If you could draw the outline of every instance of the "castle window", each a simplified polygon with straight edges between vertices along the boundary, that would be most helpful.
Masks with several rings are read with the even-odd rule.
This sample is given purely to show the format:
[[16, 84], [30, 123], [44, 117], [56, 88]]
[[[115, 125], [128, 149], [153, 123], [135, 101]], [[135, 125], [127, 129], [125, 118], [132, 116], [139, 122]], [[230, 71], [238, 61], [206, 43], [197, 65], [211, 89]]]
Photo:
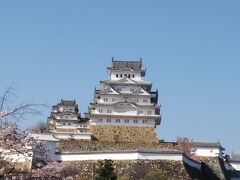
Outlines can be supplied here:
[[111, 123], [111, 119], [107, 119], [107, 122], [110, 123]]
[[146, 124], [147, 122], [147, 120], [142, 120], [142, 123]]
[[143, 99], [143, 103], [147, 103], [149, 101], [147, 99]]
[[132, 88], [130, 88], [130, 91], [133, 92], [135, 90]]
[[138, 120], [134, 120], [134, 123], [138, 123]]
[[144, 111], [140, 110], [139, 109], [138, 114], [143, 114], [143, 112]]
[[120, 74], [121, 79], [122, 78], [122, 74]]
[[117, 79], [118, 78], [118, 74], [116, 74]]
[[132, 78], [135, 78], [135, 75], [133, 73]]
[[112, 113], [112, 110], [107, 110], [107, 113]]
[[127, 74], [123, 75], [126, 77], [127, 77]]
[[112, 102], [116, 101], [114, 100], [116, 99], [112, 98]]
[[63, 122], [63, 125], [65, 125], [65, 122]]
[[129, 73], [128, 76], [129, 79], [131, 77]]
[[72, 123], [68, 123], [69, 127], [71, 124]]
[[120, 123], [120, 119], [116, 119], [116, 123]]
[[150, 110], [146, 113], [149, 115], [153, 114], [152, 113], [152, 111]]
[[100, 112], [98, 113], [103, 113], [103, 110], [101, 109], [97, 110]]
[[104, 98], [104, 100], [103, 98], [104, 102], [108, 102], [108, 98]]
[[127, 119], [125, 119], [125, 123], [129, 123], [129, 120]]
[[102, 122], [102, 121], [101, 117], [99, 120], [98, 118], [98, 122]]

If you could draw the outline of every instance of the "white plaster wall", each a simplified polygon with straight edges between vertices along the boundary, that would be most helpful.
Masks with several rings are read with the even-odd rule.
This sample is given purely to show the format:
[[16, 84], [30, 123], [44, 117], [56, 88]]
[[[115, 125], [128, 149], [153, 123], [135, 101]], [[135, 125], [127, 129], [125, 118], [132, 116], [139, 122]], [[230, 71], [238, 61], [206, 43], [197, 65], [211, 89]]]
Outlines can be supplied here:
[[117, 91], [123, 93], [130, 94], [139, 89], [140, 87], [141, 89], [141, 85], [133, 84], [129, 83], [125, 85], [119, 85], [117, 84], [113, 85], [113, 88]]
[[[83, 126], [83, 124], [75, 123], [76, 122], [71, 122], [70, 121], [71, 125], [67, 124], [70, 122], [68, 121], [61, 121], [61, 123], [57, 123], [55, 124], [56, 128], [69, 129], [84, 128], [89, 128], [88, 124], [85, 125], [87, 126]], [[64, 122], [65, 124], [66, 125], [63, 124]]]
[[[102, 119], [102, 122], [99, 122], [99, 119], [91, 119], [91, 125], [97, 125], [95, 124], [102, 125], [108, 125], [125, 126], [132, 126], [149, 127], [155, 127], [155, 120], [147, 120], [147, 123], [143, 123], [143, 119], [137, 119], [138, 121], [138, 123], [134, 123], [134, 119], [129, 118], [124, 119], [120, 118], [111, 118], [111, 122], [107, 122], [107, 118], [99, 118]], [[120, 119], [120, 123], [118, 123], [117, 124], [116, 119]], [[125, 123], [125, 120], [128, 119], [129, 121], [129, 123]]]
[[19, 162], [17, 163], [21, 162], [32, 161], [32, 152], [26, 153], [23, 154], [11, 151], [9, 151], [2, 154], [2, 155], [6, 161], [7, 160], [13, 162]]
[[182, 154], [166, 154], [168, 153], [164, 154], [150, 153], [139, 153], [138, 155], [138, 159], [142, 159], [157, 160], [170, 160], [181, 161], [183, 157]]
[[55, 118], [58, 119], [65, 119], [68, 120], [66, 119], [71, 120], [78, 120], [77, 117], [78, 116], [70, 115], [55, 115]]
[[240, 161], [239, 163], [235, 162], [232, 162], [230, 163], [233, 168], [238, 171], [240, 171]]
[[194, 153], [198, 156], [212, 157], [216, 157], [220, 156], [221, 153], [220, 152], [219, 148], [214, 148], [200, 147], [196, 147], [196, 149]]
[[91, 138], [91, 134], [87, 133], [87, 134], [82, 133], [80, 134], [63, 133], [54, 133], [55, 137], [59, 139], [72, 139], [70, 138], [77, 139], [90, 140]]
[[[147, 108], [131, 108], [127, 107], [125, 108], [109, 107], [101, 106], [103, 107], [96, 107], [96, 109], [95, 110], [91, 110], [91, 113], [94, 114], [104, 114], [119, 115], [125, 115], [132, 116], [130, 115], [134, 116], [139, 115], [139, 116], [143, 115], [146, 116], [150, 116], [155, 115], [155, 109], [151, 107]], [[110, 111], [111, 109], [111, 113], [107, 113], [109, 109]], [[148, 111], [151, 111], [151, 114], [148, 114]], [[139, 114], [139, 112], [140, 111], [143, 113]], [[102, 112], [100, 113], [100, 110], [102, 110]]]
[[[101, 98], [96, 100], [97, 103], [102, 104], [115, 104], [117, 102], [127, 102], [125, 101], [129, 102], [134, 103], [141, 105], [152, 105], [150, 97], [131, 97], [125, 98], [114, 95], [114, 96], [105, 95], [101, 95]], [[107, 98], [107, 102], [103, 100], [105, 99], [103, 98]], [[147, 102], [144, 102], [144, 100], [147, 100]]]
[[182, 154], [171, 154], [165, 153], [167, 154], [157, 153], [147, 153], [129, 152], [123, 152], [121, 153], [95, 153], [87, 154], [89, 153], [83, 154], [60, 154], [59, 157], [61, 161], [75, 161], [94, 160], [102, 160], [106, 159], [117, 160], [135, 160], [140, 159], [159, 160], [167, 160], [182, 161], [183, 157], [182, 158]]
[[[56, 128], [64, 129], [68, 128], [66, 129], [75, 129], [80, 126], [74, 123], [71, 123], [71, 125], [68, 125], [69, 122], [66, 122], [64, 121], [60, 123], [56, 123]], [[64, 122], [66, 125], [63, 125]]]
[[[136, 80], [141, 80], [141, 74], [137, 72], [127, 71], [120, 71], [122, 72], [118, 71], [114, 71], [116, 72], [112, 71], [110, 75], [111, 80], [117, 80], [121, 79], [120, 76], [120, 74], [122, 74], [122, 78], [126, 77], [125, 76], [126, 73], [127, 75], [130, 74], [131, 76], [130, 80], [131, 79]], [[135, 77], [134, 78], [132, 77], [133, 73]], [[117, 79], [116, 74], [118, 74], [118, 78]]]

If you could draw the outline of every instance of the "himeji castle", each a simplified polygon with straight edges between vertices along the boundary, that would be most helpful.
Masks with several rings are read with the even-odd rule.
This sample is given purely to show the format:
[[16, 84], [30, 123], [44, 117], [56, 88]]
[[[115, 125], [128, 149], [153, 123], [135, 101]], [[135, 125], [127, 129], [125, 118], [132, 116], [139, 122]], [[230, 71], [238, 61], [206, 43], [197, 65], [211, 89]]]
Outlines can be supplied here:
[[78, 139], [94, 139], [102, 141], [113, 141], [148, 142], [151, 138], [151, 143], [158, 141], [155, 130], [157, 125], [161, 123], [160, 107], [158, 104], [158, 91], [152, 91], [152, 83], [144, 80], [143, 79], [146, 73], [146, 69], [142, 67], [142, 60], [138, 61], [128, 61], [112, 60], [112, 66], [107, 68], [107, 70], [110, 80], [100, 81], [100, 88], [94, 90], [94, 101], [89, 106], [84, 118], [81, 117], [78, 111], [78, 106], [75, 100], [63, 100], [52, 108], [52, 111], [48, 120], [48, 126], [50, 130], [56, 137], [65, 139], [69, 138]]
[[151, 127], [155, 127], [161, 123], [160, 106], [156, 103], [158, 103], [158, 91], [151, 91], [152, 87], [152, 83], [141, 79], [146, 75], [146, 70], [142, 66], [142, 60], [138, 61], [118, 61], [112, 60], [112, 66], [107, 68], [110, 79], [105, 81], [100, 81], [100, 90], [95, 90], [94, 97], [94, 102], [90, 104], [89, 109], [89, 113], [86, 114], [90, 120], [90, 125], [121, 126], [128, 126]]

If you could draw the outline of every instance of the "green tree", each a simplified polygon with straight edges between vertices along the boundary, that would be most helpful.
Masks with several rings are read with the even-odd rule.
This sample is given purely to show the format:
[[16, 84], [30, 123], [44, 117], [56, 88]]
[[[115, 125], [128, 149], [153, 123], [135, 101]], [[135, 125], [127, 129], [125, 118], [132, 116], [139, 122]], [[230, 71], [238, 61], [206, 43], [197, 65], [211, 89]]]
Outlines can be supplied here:
[[114, 173], [114, 169], [112, 163], [114, 162], [111, 160], [103, 160], [105, 161], [100, 161], [99, 164], [99, 170], [98, 168], [97, 173], [95, 177], [95, 180], [115, 180], [117, 179], [117, 175]]

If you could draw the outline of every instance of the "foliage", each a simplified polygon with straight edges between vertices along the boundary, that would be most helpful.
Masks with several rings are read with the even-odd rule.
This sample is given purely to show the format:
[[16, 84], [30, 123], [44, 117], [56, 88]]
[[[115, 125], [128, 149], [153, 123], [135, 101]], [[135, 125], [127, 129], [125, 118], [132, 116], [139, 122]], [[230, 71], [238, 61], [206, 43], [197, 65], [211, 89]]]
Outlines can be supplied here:
[[6, 173], [6, 172], [10, 172], [14, 170], [14, 168], [13, 164], [8, 162], [9, 161], [4, 160], [4, 159], [1, 155], [0, 157], [0, 178], [4, 176]]
[[38, 104], [26, 104], [22, 103], [17, 105], [13, 103], [13, 97], [15, 101], [16, 96], [14, 93], [14, 88], [11, 86], [7, 88], [0, 99], [0, 157], [1, 155], [0, 161], [0, 165], [1, 177], [5, 174], [10, 173], [14, 170], [16, 166], [17, 160], [13, 160], [11, 156], [7, 156], [6, 154], [21, 154], [21, 157], [26, 157], [27, 161], [31, 149], [37, 146], [37, 144], [29, 135], [29, 131], [22, 131], [18, 129], [17, 122], [22, 119], [27, 115], [32, 114], [40, 114], [40, 112], [37, 108], [44, 105]]
[[100, 161], [99, 164], [99, 169], [97, 171], [97, 175], [95, 176], [95, 180], [116, 180], [117, 178], [116, 174], [114, 173], [114, 169], [112, 163], [114, 162], [111, 160], [103, 160], [105, 161]]
[[41, 133], [48, 133], [49, 131], [48, 125], [45, 123], [41, 122], [34, 127], [30, 129], [32, 131], [30, 132]]
[[78, 170], [76, 166], [73, 164], [69, 162], [64, 162], [60, 163], [56, 162], [49, 162], [47, 165], [42, 168], [36, 169], [32, 171], [32, 178], [41, 178], [48, 179], [52, 178], [60, 179], [64, 179], [68, 177], [73, 177], [77, 175], [78, 174]]
[[175, 148], [180, 151], [181, 151], [187, 155], [189, 155], [191, 157], [193, 156], [191, 152], [192, 152], [193, 147], [192, 142], [193, 141], [185, 137], [184, 138], [180, 137], [178, 137], [176, 141], [176, 145], [177, 144]]
[[166, 178], [161, 171], [149, 171], [145, 176], [145, 177], [140, 180], [167, 180], [167, 176]]

